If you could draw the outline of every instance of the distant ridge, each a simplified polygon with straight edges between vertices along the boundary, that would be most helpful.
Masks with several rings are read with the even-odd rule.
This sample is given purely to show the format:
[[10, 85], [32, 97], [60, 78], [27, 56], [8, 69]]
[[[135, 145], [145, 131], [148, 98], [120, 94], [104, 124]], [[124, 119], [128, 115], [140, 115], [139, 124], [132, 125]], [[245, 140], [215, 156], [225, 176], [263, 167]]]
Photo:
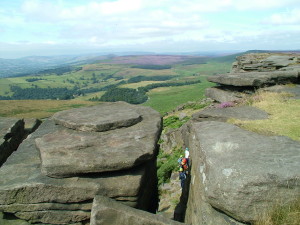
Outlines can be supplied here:
[[151, 52], [129, 52], [107, 53], [76, 55], [41, 56], [31, 56], [14, 59], [6, 59], [0, 58], [0, 77], [9, 77], [24, 76], [32, 74], [35, 75], [41, 71], [69, 66], [75, 66], [85, 64], [106, 62], [117, 64], [132, 64], [143, 65], [147, 64], [152, 65], [161, 65], [174, 64], [183, 62], [192, 63], [205, 63], [205, 61], [211, 61], [229, 63], [233, 63], [237, 56], [250, 53], [300, 53], [300, 50], [248, 50], [250, 51], [241, 52], [233, 54], [229, 54], [225, 52], [201, 52], [169, 53], [160, 53], [162, 54]]

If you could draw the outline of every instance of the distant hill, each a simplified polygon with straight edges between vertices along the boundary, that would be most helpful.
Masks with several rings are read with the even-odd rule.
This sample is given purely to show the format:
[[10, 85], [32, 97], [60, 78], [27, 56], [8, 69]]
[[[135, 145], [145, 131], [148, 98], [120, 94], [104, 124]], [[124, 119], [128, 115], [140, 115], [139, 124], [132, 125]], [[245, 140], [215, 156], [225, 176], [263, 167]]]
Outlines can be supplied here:
[[131, 53], [120, 53], [103, 55], [99, 54], [72, 56], [68, 55], [54, 56], [32, 56], [15, 59], [4, 59], [0, 58], [0, 78], [11, 77], [17, 77], [31, 75], [35, 75], [44, 72], [42, 71], [52, 70], [85, 64], [101, 63], [118, 64], [143, 65], [172, 65], [181, 63], [186, 65], [207, 63], [207, 61], [221, 63], [231, 63], [235, 61], [236, 57], [247, 53], [268, 52], [300, 52], [300, 51], [279, 51], [257, 50], [251, 50], [249, 51], [227, 55], [220, 56], [220, 53], [216, 54], [200, 53], [190, 53], [190, 56], [186, 53], [171, 54], [137, 53], [129, 55]]
[[[184, 62], [189, 61], [194, 61], [198, 63], [200, 62], [198, 61], [204, 62], [207, 57], [198, 56], [184, 55], [128, 55], [126, 56], [119, 56], [113, 57], [108, 60], [104, 60], [103, 62], [107, 63], [116, 64], [123, 64], [144, 65], [170, 65]], [[101, 63], [101, 61], [98, 61], [98, 63]]]
[[0, 58], [0, 77], [8, 77], [25, 76], [30, 74], [34, 74], [44, 70], [54, 69], [61, 67], [84, 64], [93, 62], [97, 60], [109, 58], [105, 56], [87, 55], [89, 56], [31, 56], [22, 58], [12, 59], [4, 59]]

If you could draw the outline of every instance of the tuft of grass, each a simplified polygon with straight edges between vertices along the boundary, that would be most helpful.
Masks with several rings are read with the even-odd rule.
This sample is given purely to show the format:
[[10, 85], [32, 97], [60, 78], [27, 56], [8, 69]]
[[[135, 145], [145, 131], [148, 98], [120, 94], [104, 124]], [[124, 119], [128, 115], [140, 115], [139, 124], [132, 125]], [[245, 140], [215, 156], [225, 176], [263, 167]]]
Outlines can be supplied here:
[[191, 118], [189, 117], [185, 117], [182, 119], [181, 119], [177, 116], [170, 116], [166, 118], [164, 118], [163, 125], [163, 129], [169, 128], [173, 128], [174, 129], [179, 128], [184, 124]]
[[279, 204], [274, 206], [266, 213], [260, 216], [259, 220], [253, 224], [256, 225], [299, 225], [300, 223], [300, 197], [298, 197], [294, 202], [287, 204], [283, 205], [279, 205]]
[[300, 99], [290, 99], [288, 94], [284, 93], [258, 92], [256, 94], [246, 101], [244, 103], [248, 104], [263, 110], [269, 114], [269, 118], [264, 120], [240, 121], [242, 120], [232, 119], [227, 122], [229, 122], [238, 125], [245, 129], [255, 132], [267, 135], [281, 135], [289, 137], [294, 140], [300, 141], [300, 103]]
[[172, 150], [171, 154], [165, 153], [161, 148], [158, 155], [157, 164], [157, 168], [158, 186], [168, 182], [171, 175], [172, 171], [176, 171], [178, 168], [178, 163], [177, 161], [181, 154], [182, 156], [183, 154], [183, 150], [179, 147], [177, 147]]

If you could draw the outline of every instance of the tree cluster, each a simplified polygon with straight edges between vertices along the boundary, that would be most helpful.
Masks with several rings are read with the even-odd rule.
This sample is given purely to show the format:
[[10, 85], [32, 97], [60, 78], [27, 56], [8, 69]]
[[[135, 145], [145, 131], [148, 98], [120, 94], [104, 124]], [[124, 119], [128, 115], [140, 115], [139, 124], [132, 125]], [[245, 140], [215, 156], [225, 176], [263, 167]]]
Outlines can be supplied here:
[[142, 103], [146, 101], [148, 97], [145, 95], [146, 94], [135, 89], [127, 88], [115, 88], [107, 91], [99, 100], [102, 101], [113, 102], [120, 101], [124, 101], [133, 104], [138, 104]]
[[28, 82], [33, 82], [41, 80], [45, 80], [41, 78], [29, 78], [25, 80]]
[[68, 66], [64, 66], [66, 67], [61, 67], [52, 69], [48, 69], [44, 70], [38, 72], [37, 74], [50, 74], [54, 73], [58, 75], [61, 75], [65, 73], [74, 71], [78, 71], [82, 69], [82, 67], [76, 67]]
[[11, 86], [10, 88], [13, 93], [12, 97], [0, 96], [1, 101], [2, 100], [15, 100], [36, 99], [58, 99], [65, 100], [74, 98], [73, 94], [78, 93], [78, 90], [73, 89], [61, 88], [37, 88], [39, 87], [31, 88], [27, 88], [23, 89], [17, 86]]
[[164, 87], [177, 86], [181, 86], [194, 84], [201, 83], [201, 81], [199, 80], [197, 80], [195, 81], [176, 82], [162, 83], [156, 83], [150, 84], [146, 86], [142, 87], [139, 87], [138, 90], [145, 93], [152, 89], [160, 87]]
[[199, 83], [202, 81], [198, 80], [196, 81], [182, 82], [174, 83], [176, 82], [170, 83], [161, 83], [151, 84], [144, 87], [139, 87], [138, 89], [124, 88], [117, 88], [117, 86], [115, 86], [107, 91], [101, 98], [94, 97], [89, 100], [96, 101], [104, 101], [108, 102], [123, 101], [133, 104], [140, 104], [146, 101], [147, 101], [148, 98], [146, 94], [149, 90], [159, 87], [180, 86], [194, 84]]
[[129, 79], [128, 79], [127, 83], [137, 83], [143, 81], [164, 81], [169, 80], [175, 77], [170, 75], [169, 75], [166, 75], [162, 76], [139, 76], [133, 77]]

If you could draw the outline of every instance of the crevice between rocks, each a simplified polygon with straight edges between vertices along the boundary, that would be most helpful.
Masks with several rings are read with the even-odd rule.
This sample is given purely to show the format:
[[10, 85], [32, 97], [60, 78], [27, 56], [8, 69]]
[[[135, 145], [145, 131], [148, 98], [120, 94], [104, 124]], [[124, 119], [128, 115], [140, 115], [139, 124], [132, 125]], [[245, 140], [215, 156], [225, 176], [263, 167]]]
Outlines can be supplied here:
[[189, 194], [191, 177], [191, 171], [192, 165], [190, 164], [188, 171], [187, 177], [184, 184], [180, 198], [180, 201], [175, 208], [174, 215], [174, 220], [179, 222], [183, 222], [185, 221], [185, 217], [187, 206]]

